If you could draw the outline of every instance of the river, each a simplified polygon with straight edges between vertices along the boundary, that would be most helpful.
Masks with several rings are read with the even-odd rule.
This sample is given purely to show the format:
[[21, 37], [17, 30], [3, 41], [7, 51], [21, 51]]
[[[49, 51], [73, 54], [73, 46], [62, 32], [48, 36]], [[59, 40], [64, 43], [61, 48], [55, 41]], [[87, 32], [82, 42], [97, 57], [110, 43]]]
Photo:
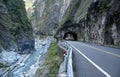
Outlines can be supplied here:
[[[36, 51], [35, 51], [31, 54], [30, 55], [22, 64], [21, 62], [21, 67], [17, 69], [10, 73], [10, 77], [23, 77], [27, 75], [28, 76], [32, 76], [30, 75], [35, 74], [36, 70], [36, 68], [34, 71], [34, 67], [40, 68], [39, 67], [41, 63], [39, 62], [42, 62], [38, 60], [40, 60], [41, 57], [42, 59], [42, 55], [43, 55], [47, 52], [47, 48], [48, 48], [51, 42], [52, 38], [48, 37], [48, 38], [43, 41], [42, 41], [38, 39], [35, 40], [35, 47]], [[32, 68], [32, 72], [31, 73], [27, 71], [30, 71]]]

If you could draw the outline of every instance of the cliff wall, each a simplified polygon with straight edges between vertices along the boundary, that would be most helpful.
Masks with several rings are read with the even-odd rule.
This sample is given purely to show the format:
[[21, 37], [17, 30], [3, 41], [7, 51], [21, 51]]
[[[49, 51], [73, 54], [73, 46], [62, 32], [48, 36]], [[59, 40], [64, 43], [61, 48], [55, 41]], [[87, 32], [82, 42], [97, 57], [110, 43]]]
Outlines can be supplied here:
[[78, 37], [78, 41], [82, 41], [92, 43], [102, 44], [113, 45], [120, 45], [120, 10], [120, 1], [118, 0], [43, 0], [36, 0], [34, 4], [35, 4], [35, 11], [33, 17], [34, 17], [37, 24], [36, 25], [37, 32], [35, 33], [42, 34], [54, 34], [57, 27], [57, 31], [55, 36], [59, 38], [63, 38], [65, 33], [70, 31], [76, 33]]
[[22, 0], [0, 0], [0, 51], [6, 50], [7, 51], [15, 51], [21, 53], [25, 53], [29, 51], [30, 50], [34, 49], [34, 41], [32, 33], [32, 28], [31, 24], [28, 19], [27, 16], [27, 14], [25, 8], [24, 1]]

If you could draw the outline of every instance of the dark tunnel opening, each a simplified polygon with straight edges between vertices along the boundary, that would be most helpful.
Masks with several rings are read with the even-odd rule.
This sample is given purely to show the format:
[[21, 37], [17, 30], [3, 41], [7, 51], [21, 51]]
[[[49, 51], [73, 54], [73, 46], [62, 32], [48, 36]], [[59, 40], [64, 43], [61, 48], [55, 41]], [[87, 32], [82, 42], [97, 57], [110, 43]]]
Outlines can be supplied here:
[[78, 40], [77, 35], [75, 32], [69, 31], [70, 32], [66, 32], [64, 35], [63, 39], [67, 40], [76, 41]]

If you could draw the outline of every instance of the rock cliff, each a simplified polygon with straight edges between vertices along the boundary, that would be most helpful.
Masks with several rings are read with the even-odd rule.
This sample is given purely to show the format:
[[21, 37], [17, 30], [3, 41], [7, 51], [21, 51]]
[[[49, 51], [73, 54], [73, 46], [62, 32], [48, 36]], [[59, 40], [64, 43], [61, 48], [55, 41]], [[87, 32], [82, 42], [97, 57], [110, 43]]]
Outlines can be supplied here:
[[32, 33], [32, 29], [31, 24], [28, 19], [27, 16], [27, 14], [25, 8], [24, 1], [22, 0], [0, 0], [0, 52], [5, 50], [8, 51], [15, 51], [21, 53], [25, 53], [29, 51], [34, 49], [34, 41]]
[[50, 35], [54, 33], [54, 31], [57, 27], [59, 19], [60, 11], [61, 1], [63, 0], [35, 0], [34, 5], [35, 9], [34, 7], [34, 12], [32, 16], [32, 22], [35, 24], [33, 24], [35, 28], [34, 29], [36, 30], [34, 30], [36, 34], [40, 34], [44, 35], [45, 34], [49, 34]]
[[120, 1], [118, 0], [36, 0], [34, 4], [35, 8], [35, 11], [33, 15], [34, 19], [36, 23], [36, 33], [41, 34], [51, 34], [58, 27], [55, 37], [63, 38], [65, 33], [68, 32], [73, 32], [77, 34], [77, 37], [78, 41], [82, 41], [91, 43], [104, 44], [111, 45], [115, 45], [120, 46]]

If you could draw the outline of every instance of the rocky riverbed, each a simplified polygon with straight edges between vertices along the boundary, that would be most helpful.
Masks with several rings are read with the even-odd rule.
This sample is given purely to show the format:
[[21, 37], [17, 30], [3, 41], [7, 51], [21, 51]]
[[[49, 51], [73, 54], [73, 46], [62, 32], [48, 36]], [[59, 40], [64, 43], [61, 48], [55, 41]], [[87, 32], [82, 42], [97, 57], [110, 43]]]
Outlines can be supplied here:
[[[34, 76], [37, 70], [41, 64], [43, 62], [44, 58], [42, 58], [46, 53], [47, 52], [47, 48], [48, 48], [53, 38], [49, 37], [45, 38], [47, 39], [42, 39], [36, 38], [35, 41], [35, 51], [32, 53], [27, 54], [23, 55], [21, 55], [17, 53], [12, 51], [10, 52], [4, 52], [0, 54], [0, 55], [4, 56], [1, 58], [2, 63], [3, 61], [8, 63], [9, 65], [10, 70], [6, 69], [7, 71], [4, 70], [3, 72], [1, 69], [1, 73], [3, 77], [7, 75], [7, 76], [12, 77], [17, 77], [32, 76], [30, 77]], [[10, 55], [9, 56], [9, 57], [6, 56]]]

